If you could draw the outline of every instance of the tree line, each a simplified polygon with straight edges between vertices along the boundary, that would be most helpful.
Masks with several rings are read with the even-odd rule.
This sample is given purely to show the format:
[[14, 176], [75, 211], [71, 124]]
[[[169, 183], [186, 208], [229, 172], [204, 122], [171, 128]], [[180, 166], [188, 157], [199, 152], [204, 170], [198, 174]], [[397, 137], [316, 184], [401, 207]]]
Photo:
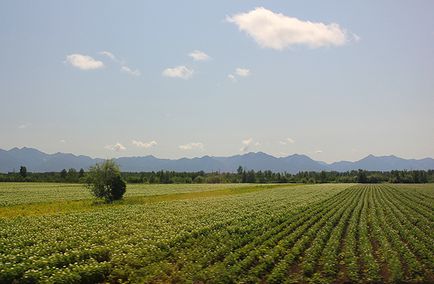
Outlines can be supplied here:
[[[380, 171], [372, 171], [358, 170], [344, 172], [328, 171], [315, 172], [311, 171], [300, 172], [295, 174], [285, 172], [259, 171], [249, 170], [240, 166], [236, 173], [218, 172], [205, 173], [204, 171], [192, 172], [158, 171], [154, 172], [125, 172], [121, 173], [123, 179], [128, 183], [170, 184], [171, 183], [381, 183], [385, 182], [396, 183], [423, 183], [434, 182], [434, 170], [413, 170], [405, 171], [397, 170], [384, 172]], [[0, 182], [56, 182], [79, 183], [86, 183], [88, 173], [83, 169], [77, 170], [72, 168], [68, 170], [64, 169], [59, 172], [54, 172], [36, 173], [28, 172], [25, 166], [22, 166], [19, 172], [12, 172], [5, 174], [0, 174]]]

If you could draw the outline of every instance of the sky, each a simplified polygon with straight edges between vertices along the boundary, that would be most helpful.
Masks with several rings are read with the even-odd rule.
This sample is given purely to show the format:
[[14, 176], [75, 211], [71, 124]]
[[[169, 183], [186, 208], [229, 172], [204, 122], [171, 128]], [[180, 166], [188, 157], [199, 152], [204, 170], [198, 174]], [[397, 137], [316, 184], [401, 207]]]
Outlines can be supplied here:
[[395, 155], [406, 158], [434, 157], [434, 1], [99, 1], [0, 1], [0, 148], [33, 147], [48, 153], [65, 152], [103, 158], [152, 155], [162, 158], [194, 157], [207, 155], [226, 156], [261, 151], [278, 157], [299, 153], [321, 161], [357, 160], [367, 155]]

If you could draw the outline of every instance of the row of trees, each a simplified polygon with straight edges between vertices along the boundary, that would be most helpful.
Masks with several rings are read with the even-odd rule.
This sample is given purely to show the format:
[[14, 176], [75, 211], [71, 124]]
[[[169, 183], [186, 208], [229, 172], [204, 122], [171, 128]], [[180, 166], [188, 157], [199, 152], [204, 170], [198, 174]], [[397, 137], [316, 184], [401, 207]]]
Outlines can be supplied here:
[[86, 183], [85, 177], [86, 173], [82, 167], [79, 171], [73, 168], [67, 170], [65, 169], [59, 172], [50, 172], [36, 173], [28, 172], [26, 166], [21, 166], [18, 173], [12, 172], [5, 174], [0, 174], [0, 182], [57, 182], [80, 183]]
[[[419, 170], [409, 171], [394, 171], [386, 172], [357, 170], [359, 171], [337, 172], [300, 172], [296, 174], [274, 172], [270, 171], [259, 171], [249, 170], [239, 167], [236, 173], [224, 173], [218, 172], [206, 173], [202, 171], [196, 172], [182, 172], [168, 171], [146, 172], [127, 172], [121, 173], [124, 180], [129, 183], [159, 183], [163, 184], [176, 183], [351, 183], [355, 182], [362, 183], [380, 183], [384, 182], [399, 183], [421, 183], [434, 182], [434, 170], [423, 171]], [[57, 182], [86, 183], [88, 173], [81, 169], [78, 171], [74, 169], [64, 170], [60, 172], [34, 173], [27, 172], [26, 167], [21, 167], [20, 172], [16, 173], [0, 174], [0, 182], [10, 181], [49, 182]]]

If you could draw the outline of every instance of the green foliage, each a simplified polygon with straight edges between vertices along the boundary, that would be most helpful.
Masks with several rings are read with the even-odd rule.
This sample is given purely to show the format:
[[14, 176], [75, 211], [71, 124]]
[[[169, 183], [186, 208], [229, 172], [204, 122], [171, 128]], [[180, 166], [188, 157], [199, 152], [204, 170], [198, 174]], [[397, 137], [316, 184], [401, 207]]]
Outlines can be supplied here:
[[67, 176], [67, 172], [66, 169], [63, 169], [60, 173], [60, 178], [63, 180], [65, 180]]
[[112, 160], [107, 160], [101, 164], [97, 164], [89, 169], [87, 180], [87, 185], [91, 192], [95, 197], [104, 199], [107, 202], [113, 202], [111, 201], [122, 199], [123, 196], [126, 190], [126, 184], [121, 175], [118, 165]]
[[200, 183], [198, 184], [202, 183], [205, 183], [205, 178], [202, 176], [196, 176], [193, 181], [195, 183]]
[[79, 179], [83, 178], [85, 174], [85, 172], [83, 168], [82, 167], [79, 171], [78, 176]]
[[[214, 172], [206, 173], [202, 171], [196, 172], [179, 172], [169, 171], [147, 172], [125, 172], [121, 174], [123, 178], [127, 183], [140, 184], [138, 183], [161, 184], [176, 184], [197, 182], [198, 183], [305, 183], [309, 184], [318, 183], [383, 183], [387, 182], [394, 183], [425, 183], [434, 182], [434, 170], [423, 171], [421, 170], [384, 172], [376, 171], [367, 171], [363, 170], [344, 172], [300, 172], [296, 174], [274, 172], [270, 171], [261, 171], [247, 170], [240, 166], [236, 173]], [[40, 173], [27, 173], [25, 179], [18, 173], [0, 174], [0, 182], [26, 181], [31, 182], [58, 182], [85, 183], [86, 179], [86, 174], [82, 168], [77, 174], [76, 169], [65, 169], [58, 173], [54, 172]]]
[[25, 166], [21, 166], [20, 169], [19, 173], [22, 178], [26, 178], [27, 176], [27, 168]]

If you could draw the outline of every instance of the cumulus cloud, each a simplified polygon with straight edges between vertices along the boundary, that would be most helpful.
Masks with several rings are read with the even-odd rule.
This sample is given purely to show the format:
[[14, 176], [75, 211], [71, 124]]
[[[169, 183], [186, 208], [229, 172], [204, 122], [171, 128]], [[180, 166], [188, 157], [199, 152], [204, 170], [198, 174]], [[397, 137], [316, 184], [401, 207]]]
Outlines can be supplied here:
[[193, 74], [194, 70], [190, 69], [185, 66], [176, 66], [178, 67], [169, 68], [165, 69], [162, 73], [163, 76], [167, 77], [176, 78], [189, 79]]
[[106, 56], [112, 60], [116, 62], [120, 63], [120, 62], [113, 53], [112, 53], [108, 51], [102, 51], [98, 53], [105, 56]]
[[240, 149], [241, 152], [245, 152], [249, 150], [250, 146], [252, 145], [254, 141], [253, 142], [253, 138], [249, 138], [241, 141], [242, 145], [242, 147]]
[[211, 57], [204, 52], [199, 50], [195, 50], [188, 55], [194, 59], [192, 60], [199, 61], [206, 61], [211, 59]]
[[141, 74], [141, 72], [137, 69], [133, 70], [127, 66], [122, 66], [121, 68], [121, 72], [126, 73], [133, 76], [140, 76]]
[[229, 74], [228, 77], [232, 82], [236, 82], [237, 81], [236, 77], [232, 74]]
[[250, 69], [244, 68], [238, 68], [240, 67], [236, 68], [233, 74], [232, 73], [228, 75], [228, 78], [233, 82], [237, 82], [237, 77], [247, 77], [251, 75], [251, 73]]
[[236, 68], [235, 73], [237, 75], [241, 77], [246, 77], [250, 76], [251, 73], [249, 69], [243, 68]]
[[125, 148], [121, 143], [117, 142], [116, 144], [112, 145], [108, 145], [104, 147], [106, 149], [117, 152], [125, 151], [126, 150], [126, 146]]
[[[319, 22], [313, 22], [300, 20], [294, 17], [290, 17], [279, 13], [274, 12], [262, 7], [259, 7], [245, 13], [240, 13], [226, 18], [228, 22], [235, 24], [240, 30], [246, 33], [256, 41], [261, 47], [281, 50], [293, 45], [304, 45], [310, 48], [317, 48], [327, 46], [342, 46], [350, 40], [347, 32], [335, 23], [326, 24]], [[353, 34], [353, 37], [356, 41], [359, 37]]]
[[72, 54], [66, 56], [66, 62], [77, 68], [78, 68], [82, 70], [88, 70], [99, 69], [104, 67], [104, 63], [101, 61], [96, 60], [93, 58], [89, 56], [80, 54]]
[[203, 143], [199, 142], [192, 142], [187, 144], [181, 145], [180, 144], [179, 149], [184, 150], [191, 150], [196, 149], [203, 150], [204, 146]]
[[138, 147], [148, 149], [146, 148], [150, 148], [157, 145], [157, 142], [154, 140], [149, 142], [145, 142], [136, 140], [132, 140], [132, 144]]
[[286, 138], [285, 140], [281, 141], [278, 142], [283, 145], [291, 144], [295, 143], [295, 140], [291, 138]]
[[108, 51], [102, 51], [98, 53], [105, 56], [106, 56], [116, 63], [120, 65], [121, 65], [120, 71], [126, 74], [133, 76], [140, 76], [141, 74], [140, 70], [136, 69], [134, 70], [125, 64], [127, 63], [122, 60], [119, 60], [114, 54]]

